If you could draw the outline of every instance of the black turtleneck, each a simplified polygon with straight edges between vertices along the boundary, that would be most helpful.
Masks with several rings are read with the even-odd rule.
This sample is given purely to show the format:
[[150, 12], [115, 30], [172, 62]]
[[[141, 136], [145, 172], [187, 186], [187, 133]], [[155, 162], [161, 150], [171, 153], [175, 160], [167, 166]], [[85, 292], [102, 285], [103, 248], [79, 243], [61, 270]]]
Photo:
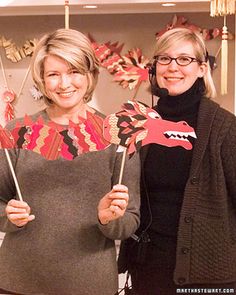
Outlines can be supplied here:
[[[145, 161], [144, 168], [145, 181], [151, 207], [152, 215], [152, 223], [149, 229], [149, 233], [153, 242], [165, 248], [165, 242], [171, 240], [175, 245], [181, 207], [183, 199], [184, 190], [189, 174], [192, 157], [192, 150], [186, 150], [181, 147], [167, 147], [156, 144], [150, 144]], [[196, 128], [198, 111], [200, 102], [202, 95], [202, 80], [198, 79], [191, 88], [182, 94], [177, 96], [171, 96], [161, 97], [154, 108], [161, 116], [164, 119], [176, 122], [181, 121], [186, 121], [191, 127]], [[144, 200], [141, 209], [141, 222], [148, 222], [149, 211]], [[194, 144], [194, 141], [190, 141]]]

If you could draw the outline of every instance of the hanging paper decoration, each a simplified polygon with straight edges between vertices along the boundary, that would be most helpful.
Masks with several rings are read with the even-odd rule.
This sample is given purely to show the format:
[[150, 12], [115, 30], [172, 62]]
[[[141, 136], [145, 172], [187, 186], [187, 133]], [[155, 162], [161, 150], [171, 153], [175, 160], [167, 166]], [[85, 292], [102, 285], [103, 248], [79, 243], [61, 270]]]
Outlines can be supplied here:
[[180, 146], [188, 150], [192, 149], [192, 145], [188, 139], [189, 136], [195, 138], [196, 136], [194, 129], [185, 122], [182, 121], [178, 122], [163, 120], [156, 111], [139, 102], [129, 101], [123, 105], [122, 110], [114, 114], [107, 116], [104, 122], [103, 133], [106, 140], [112, 143], [128, 148], [128, 153], [131, 154], [138, 150], [143, 146], [150, 143], [155, 143], [169, 147]]
[[228, 30], [226, 24], [226, 16], [231, 14], [235, 14], [235, 0], [211, 0], [210, 12], [210, 16], [214, 17], [217, 16], [223, 16], [224, 18], [224, 24], [222, 29], [222, 33], [221, 54], [221, 94], [223, 95], [227, 94], [227, 90], [228, 70], [228, 43], [229, 35]]
[[233, 14], [235, 14], [235, 0], [211, 0], [210, 9], [210, 15], [214, 17], [215, 16], [223, 16]]
[[224, 25], [222, 30], [223, 34], [222, 33], [221, 51], [221, 94], [223, 95], [227, 94], [227, 89], [228, 85], [227, 81], [228, 77], [228, 30], [226, 24], [226, 16], [224, 16]]
[[8, 122], [14, 118], [14, 109], [12, 103], [15, 99], [16, 98], [16, 94], [12, 90], [8, 90], [3, 93], [3, 97], [2, 98], [3, 100], [6, 104], [4, 118], [5, 116], [5, 121]]
[[[177, 28], [182, 27], [187, 28], [195, 32], [197, 32], [201, 34], [204, 40], [211, 40], [222, 36], [222, 29], [218, 28], [206, 29], [208, 28], [203, 28], [194, 24], [190, 23], [184, 16], [180, 16], [174, 15], [170, 22], [168, 23], [164, 29], [156, 33], [156, 38], [160, 37], [165, 32], [174, 28]], [[234, 37], [232, 33], [229, 33], [229, 39], [233, 39]]]
[[4, 36], [0, 36], [0, 47], [2, 47], [4, 48], [6, 53], [6, 57], [13, 62], [18, 62], [22, 59], [28, 56], [31, 56], [36, 46], [37, 40], [35, 39], [31, 40], [27, 40], [25, 43], [22, 47], [17, 46], [13, 41], [9, 39], [7, 40]]
[[125, 88], [130, 87], [128, 88], [133, 89], [135, 88], [142, 82], [144, 82], [148, 80], [148, 71], [147, 66], [149, 62], [149, 59], [145, 58], [142, 54], [142, 53], [141, 49], [137, 48], [136, 49], [129, 50], [127, 55], [122, 56], [125, 63], [122, 67], [118, 68], [116, 73], [114, 75], [114, 81], [115, 81], [119, 82], [122, 87]]
[[[5, 104], [4, 109], [5, 109], [4, 114], [4, 125], [9, 121], [14, 118], [14, 109], [12, 104], [16, 98], [20, 96], [22, 93], [22, 91], [26, 82], [30, 70], [30, 66], [28, 66], [28, 68], [21, 84], [18, 94], [14, 94], [16, 93], [12, 90], [10, 90], [9, 83], [8, 83], [6, 75], [5, 70], [1, 56], [1, 53], [0, 56], [0, 69], [1, 69], [5, 85], [4, 88], [8, 90], [3, 91], [0, 89], [1, 94], [3, 103]], [[2, 119], [1, 122], [2, 124]]]
[[103, 44], [99, 44], [95, 42], [93, 38], [89, 36], [92, 42], [93, 47], [96, 55], [100, 61], [102, 66], [108, 70], [114, 77], [114, 81], [118, 82], [124, 88], [134, 89], [142, 82], [148, 80], [148, 71], [147, 67], [149, 59], [143, 56], [141, 49], [138, 48], [130, 50], [127, 54], [122, 56], [120, 52], [123, 46], [121, 44], [118, 48], [118, 43], [111, 44], [110, 42]]
[[68, 127], [65, 128], [53, 122], [49, 122], [46, 124], [42, 118], [38, 118], [35, 122], [29, 116], [25, 116], [23, 123], [18, 121], [12, 130], [6, 130], [0, 126], [0, 136], [1, 148], [16, 148], [33, 151], [39, 154], [48, 160], [55, 160], [59, 158], [63, 158], [67, 160], [71, 160], [84, 153], [102, 150], [109, 146], [111, 144], [103, 138], [102, 129], [103, 131], [103, 119], [98, 115], [87, 112], [87, 119], [79, 118], [79, 123], [77, 124], [70, 122]]
[[36, 99], [36, 101], [41, 99], [43, 98], [43, 94], [41, 92], [36, 86], [37, 85], [33, 85], [31, 89], [30, 87], [30, 90], [29, 90], [34, 99], [35, 101]]

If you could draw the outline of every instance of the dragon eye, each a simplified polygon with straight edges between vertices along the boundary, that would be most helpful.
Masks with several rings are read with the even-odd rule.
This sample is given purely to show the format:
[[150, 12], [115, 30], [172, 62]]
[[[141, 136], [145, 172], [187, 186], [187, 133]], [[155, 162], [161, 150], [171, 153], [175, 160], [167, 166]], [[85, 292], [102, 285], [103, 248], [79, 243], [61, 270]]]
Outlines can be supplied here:
[[160, 115], [158, 113], [154, 112], [150, 112], [149, 111], [148, 116], [154, 119], [160, 118]]

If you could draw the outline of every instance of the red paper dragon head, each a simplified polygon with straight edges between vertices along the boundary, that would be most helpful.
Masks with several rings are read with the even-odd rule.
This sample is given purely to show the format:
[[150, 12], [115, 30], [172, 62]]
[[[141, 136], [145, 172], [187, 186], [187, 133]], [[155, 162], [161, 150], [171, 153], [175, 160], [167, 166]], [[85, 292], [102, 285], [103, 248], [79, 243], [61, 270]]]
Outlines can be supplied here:
[[180, 146], [188, 150], [192, 149], [192, 145], [188, 139], [189, 136], [196, 137], [196, 135], [193, 128], [183, 121], [175, 122], [163, 120], [156, 111], [139, 102], [129, 101], [123, 105], [123, 109], [119, 112], [107, 116], [104, 122], [104, 128], [103, 133], [106, 140], [112, 143], [128, 148], [128, 153], [131, 154], [140, 149], [140, 147], [150, 143], [155, 143], [169, 147]]

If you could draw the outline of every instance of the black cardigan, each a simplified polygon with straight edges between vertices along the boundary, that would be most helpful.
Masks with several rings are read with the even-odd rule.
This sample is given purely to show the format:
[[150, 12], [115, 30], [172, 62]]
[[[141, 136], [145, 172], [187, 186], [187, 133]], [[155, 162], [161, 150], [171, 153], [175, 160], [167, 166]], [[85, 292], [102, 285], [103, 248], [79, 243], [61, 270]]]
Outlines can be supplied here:
[[[234, 115], [223, 109], [216, 103], [204, 97], [200, 104], [196, 132], [198, 139], [195, 144], [189, 177], [185, 189], [178, 228], [176, 258], [176, 265], [174, 273], [174, 280], [176, 284], [209, 283], [223, 283], [236, 281], [236, 119]], [[144, 163], [147, 148], [142, 150], [141, 162]]]

